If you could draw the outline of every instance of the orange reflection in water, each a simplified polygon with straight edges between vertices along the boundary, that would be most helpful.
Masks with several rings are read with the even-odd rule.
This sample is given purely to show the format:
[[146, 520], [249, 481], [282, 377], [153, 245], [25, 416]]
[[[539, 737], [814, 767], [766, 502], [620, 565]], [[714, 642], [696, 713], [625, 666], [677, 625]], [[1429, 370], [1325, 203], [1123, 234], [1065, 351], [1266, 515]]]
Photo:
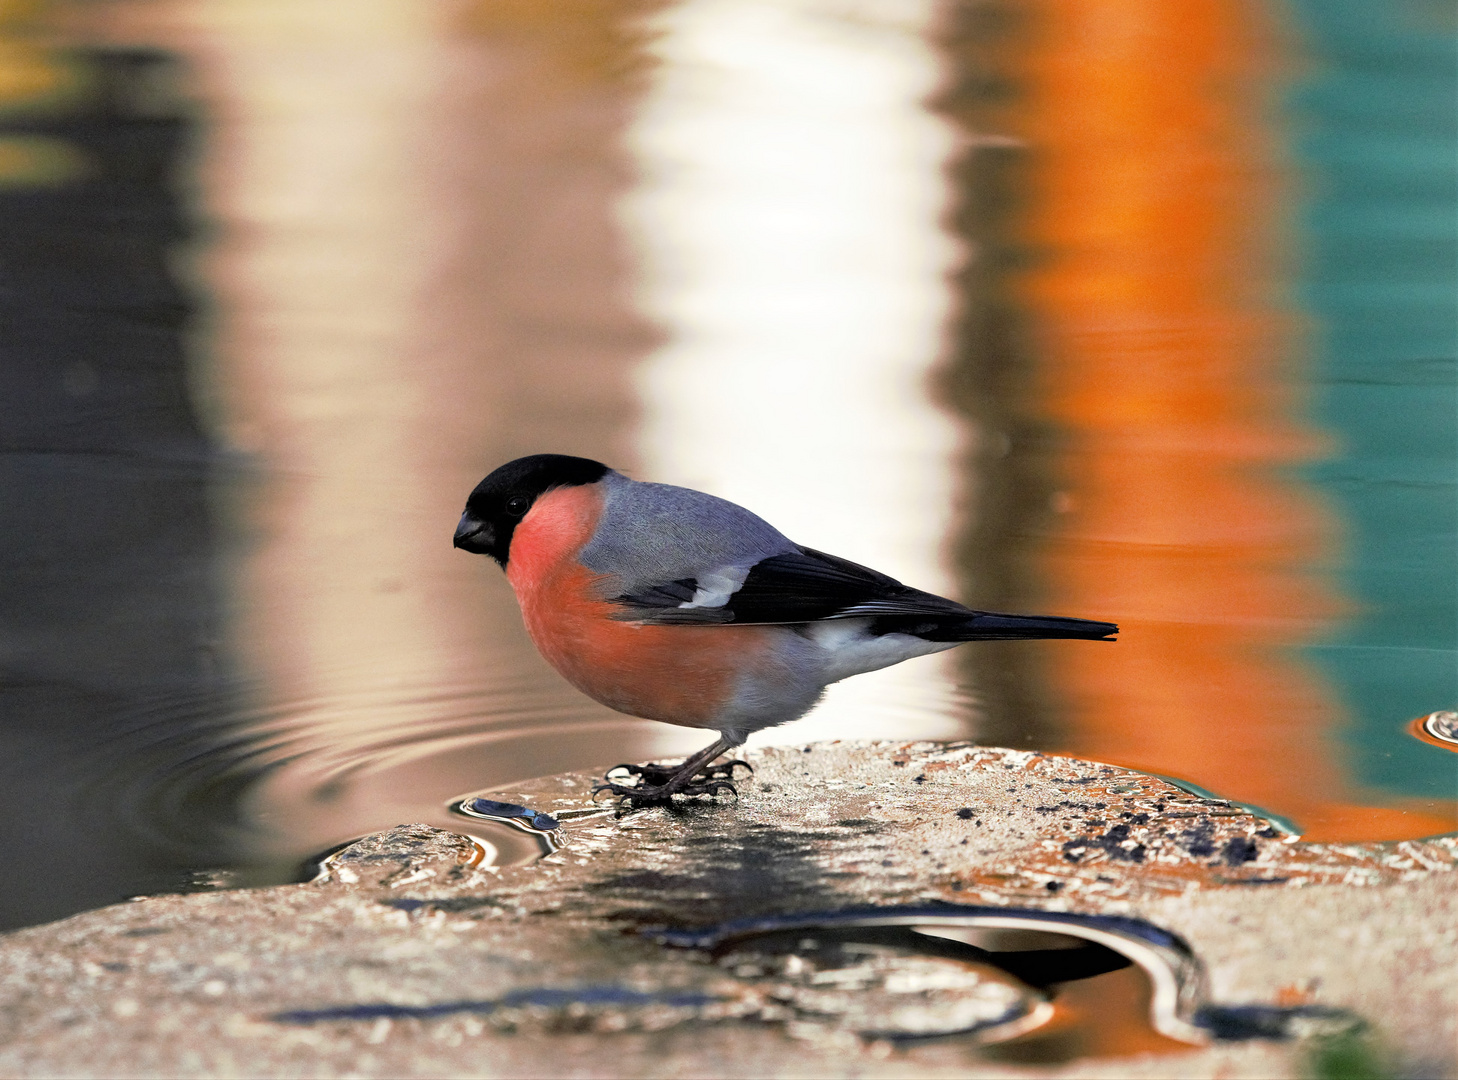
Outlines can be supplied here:
[[1058, 985], [1053, 992], [1054, 1013], [1048, 1022], [1018, 1040], [986, 1048], [982, 1054], [990, 1060], [1020, 1065], [1046, 1065], [1082, 1059], [1132, 1058], [1141, 1055], [1169, 1055], [1189, 1053], [1196, 1047], [1161, 1034], [1151, 1024], [1152, 989], [1147, 974], [1133, 965], [1101, 975]]
[[1455, 828], [1455, 804], [1368, 805], [1336, 754], [1343, 709], [1291, 645], [1315, 640], [1344, 607], [1330, 585], [1305, 569], [1331, 559], [1338, 539], [1333, 521], [1308, 489], [1276, 472], [1323, 449], [1295, 419], [1300, 405], [1282, 368], [1299, 343], [1297, 325], [1278, 299], [1282, 189], [1275, 151], [1265, 141], [1278, 35], [1256, 4], [1227, 0], [1164, 4], [1119, 0], [1094, 5], [1048, 0], [1024, 43], [1016, 79], [1024, 90], [1008, 117], [1035, 153], [1030, 215], [1021, 222], [1023, 237], [1051, 256], [1021, 277], [1019, 299], [1039, 329], [1039, 410], [1070, 436], [1056, 462], [1058, 523], [1034, 555], [1061, 609], [1122, 623], [1121, 641], [1109, 648], [1047, 649], [1048, 671], [1076, 717], [1061, 750], [1183, 778], [1295, 818], [1309, 839], [1378, 840], [1416, 837]]

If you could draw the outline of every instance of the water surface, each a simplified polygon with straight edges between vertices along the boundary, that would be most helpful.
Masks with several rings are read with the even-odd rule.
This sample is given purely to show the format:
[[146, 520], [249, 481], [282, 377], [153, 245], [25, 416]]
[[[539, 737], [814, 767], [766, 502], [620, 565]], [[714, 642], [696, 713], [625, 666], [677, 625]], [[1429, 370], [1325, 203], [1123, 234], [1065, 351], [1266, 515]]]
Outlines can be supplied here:
[[698, 485], [757, 509], [796, 538], [984, 607], [1109, 618], [1125, 627], [1120, 643], [987, 643], [847, 682], [814, 715], [757, 739], [971, 738], [1132, 764], [1270, 809], [1317, 838], [1396, 839], [1455, 828], [1458, 757], [1406, 725], [1456, 701], [1453, 49], [1450, 18], [1428, 5], [1181, 6], [716, 0], [607, 4], [115, 1], [0, 14], [0, 217], [5, 590], [0, 680], [8, 878], [0, 918], [14, 926], [189, 882], [282, 880], [308, 855], [399, 821], [450, 825], [449, 800], [530, 776], [696, 750], [701, 734], [622, 717], [577, 695], [534, 654], [497, 568], [449, 546], [463, 496], [489, 468], [522, 453], [550, 450], [598, 457], [643, 478]]

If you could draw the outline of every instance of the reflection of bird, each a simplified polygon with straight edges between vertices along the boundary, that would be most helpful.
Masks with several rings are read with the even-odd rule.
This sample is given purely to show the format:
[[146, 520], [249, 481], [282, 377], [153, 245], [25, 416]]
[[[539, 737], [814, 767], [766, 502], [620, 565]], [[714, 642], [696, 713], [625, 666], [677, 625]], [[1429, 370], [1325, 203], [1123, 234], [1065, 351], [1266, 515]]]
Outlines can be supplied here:
[[676, 768], [633, 767], [638, 786], [607, 784], [600, 788], [639, 804], [731, 789], [732, 764], [711, 768], [715, 760], [755, 731], [799, 718], [813, 706], [829, 683], [974, 640], [1045, 638], [1108, 639], [1118, 628], [1109, 622], [985, 613], [910, 587], [866, 567], [795, 544], [763, 520], [733, 503], [686, 488], [634, 481], [593, 460], [546, 454], [521, 458], [496, 469], [472, 491], [454, 537], [455, 547], [493, 557], [504, 568], [518, 599], [527, 628], [543, 656], [578, 689], [614, 709], [640, 717], [720, 731], [720, 739]]

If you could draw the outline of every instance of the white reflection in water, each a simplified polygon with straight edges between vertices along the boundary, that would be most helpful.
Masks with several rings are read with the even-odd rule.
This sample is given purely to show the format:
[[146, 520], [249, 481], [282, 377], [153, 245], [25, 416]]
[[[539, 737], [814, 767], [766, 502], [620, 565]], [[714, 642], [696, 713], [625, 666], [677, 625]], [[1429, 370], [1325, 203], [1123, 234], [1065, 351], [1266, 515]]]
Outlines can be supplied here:
[[[209, 213], [224, 226], [205, 271], [222, 310], [212, 351], [226, 437], [248, 452], [258, 480], [233, 511], [243, 529], [232, 632], [243, 664], [261, 686], [249, 732], [267, 741], [278, 767], [252, 792], [248, 812], [269, 829], [256, 846], [281, 858], [402, 821], [445, 823], [445, 799], [490, 785], [645, 756], [643, 732], [655, 725], [616, 714], [572, 691], [530, 648], [505, 579], [489, 561], [454, 550], [449, 540], [466, 494], [488, 469], [527, 450], [557, 450], [613, 460], [630, 393], [627, 374], [649, 340], [621, 285], [614, 220], [623, 107], [614, 88], [549, 82], [549, 61], [492, 39], [457, 34], [449, 7], [404, 0], [299, 0], [283, 5], [192, 5], [188, 46], [199, 61], [218, 121], [202, 172]], [[680, 746], [699, 746], [699, 733], [681, 732]]]
[[[641, 478], [698, 487], [751, 507], [798, 541], [877, 567], [918, 587], [945, 593], [952, 581], [939, 556], [951, 523], [958, 428], [928, 400], [928, 373], [937, 356], [951, 295], [944, 278], [958, 252], [938, 223], [948, 198], [943, 169], [951, 150], [951, 131], [922, 105], [939, 78], [934, 55], [924, 39], [935, 6], [925, 0], [687, 0], [660, 15], [654, 51], [662, 62], [629, 139], [644, 178], [624, 207], [644, 260], [640, 300], [671, 336], [642, 368]], [[810, 718], [756, 737], [756, 744], [861, 737], [945, 738], [965, 733], [945, 654], [840, 683]]]
[[[263, 785], [255, 799], [260, 818], [296, 829], [306, 814], [321, 840], [344, 826], [311, 802], [315, 787], [333, 771], [317, 752], [354, 756], [411, 721], [423, 728], [455, 704], [449, 701], [390, 707], [413, 690], [469, 683], [469, 668], [453, 642], [471, 631], [440, 585], [458, 575], [439, 537], [459, 495], [423, 458], [436, 449], [430, 428], [442, 421], [421, 375], [419, 297], [430, 284], [436, 252], [422, 117], [434, 102], [441, 59], [435, 20], [391, 0], [359, 2], [350, 19], [330, 0], [310, 0], [289, 10], [202, 5], [198, 11], [229, 106], [210, 178], [232, 238], [212, 255], [219, 291], [228, 311], [216, 348], [228, 387], [227, 432], [268, 473], [249, 509], [253, 542], [239, 588], [238, 638], [253, 668], [264, 677], [276, 723], [262, 730], [305, 757]], [[328, 808], [347, 822], [359, 813], [345, 799]]]

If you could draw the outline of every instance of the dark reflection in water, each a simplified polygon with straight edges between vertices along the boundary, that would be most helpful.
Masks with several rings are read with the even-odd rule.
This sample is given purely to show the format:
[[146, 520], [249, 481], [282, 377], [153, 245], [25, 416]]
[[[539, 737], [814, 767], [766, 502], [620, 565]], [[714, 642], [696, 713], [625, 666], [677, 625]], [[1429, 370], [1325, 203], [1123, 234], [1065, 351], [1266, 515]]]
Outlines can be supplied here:
[[[970, 139], [965, 150], [948, 166], [958, 197], [948, 220], [976, 253], [959, 270], [955, 283], [964, 300], [951, 331], [953, 346], [942, 386], [952, 408], [966, 417], [976, 434], [962, 467], [976, 480], [977, 504], [956, 541], [954, 562], [960, 572], [961, 596], [969, 605], [996, 611], [1043, 609], [1051, 599], [1039, 593], [1022, 553], [1022, 538], [1049, 515], [1054, 481], [1029, 449], [1051, 439], [1050, 426], [1029, 414], [1028, 320], [1009, 287], [1009, 274], [1037, 254], [1016, 236], [1014, 222], [1030, 201], [1028, 146], [1006, 132], [1005, 107], [1027, 91], [1008, 69], [1009, 56], [1027, 45], [1034, 13], [1020, 5], [959, 3], [949, 6], [942, 42], [950, 67], [948, 83], [935, 105], [954, 119]], [[984, 705], [979, 735], [992, 745], [1039, 746], [1056, 743], [1060, 729], [1037, 652], [990, 642], [986, 646], [956, 654]]]
[[169, 88], [175, 75], [171, 59], [156, 52], [94, 51], [33, 57], [53, 81], [48, 92], [10, 103], [0, 122], [0, 160], [9, 169], [0, 192], [0, 603], [3, 614], [3, 666], [0, 670], [0, 781], [7, 869], [0, 927], [34, 922], [137, 893], [183, 886], [190, 869], [229, 857], [232, 804], [241, 780], [222, 699], [229, 671], [218, 646], [222, 635], [215, 534], [207, 497], [217, 458], [189, 403], [185, 338], [195, 305], [168, 267], [170, 253], [192, 230], [176, 187], [195, 129]]
[[[449, 545], [462, 496], [497, 461], [547, 448], [631, 464], [629, 369], [655, 338], [627, 299], [627, 257], [613, 213], [630, 178], [619, 143], [637, 86], [639, 35], [617, 25], [633, 12], [586, 4], [564, 13], [532, 5], [439, 6], [369, 0], [342, 23], [335, 5], [93, 5], [77, 32], [108, 47], [58, 53], [34, 26], [10, 20], [9, 86], [22, 52], [55, 84], [64, 74], [80, 88], [68, 97], [54, 89], [8, 119], [28, 154], [4, 188], [10, 355], [3, 409], [7, 447], [7, 748], [8, 861], [25, 868], [0, 902], [4, 925], [41, 921], [131, 894], [186, 885], [189, 871], [226, 867], [225, 882], [287, 880], [301, 859], [355, 835], [409, 821], [455, 828], [447, 799], [509, 780], [649, 755], [651, 727], [583, 700], [545, 668], [524, 637], [505, 581]], [[197, 269], [208, 308], [179, 286], [173, 264]], [[16, 163], [14, 137], [0, 146], [0, 166]]]

